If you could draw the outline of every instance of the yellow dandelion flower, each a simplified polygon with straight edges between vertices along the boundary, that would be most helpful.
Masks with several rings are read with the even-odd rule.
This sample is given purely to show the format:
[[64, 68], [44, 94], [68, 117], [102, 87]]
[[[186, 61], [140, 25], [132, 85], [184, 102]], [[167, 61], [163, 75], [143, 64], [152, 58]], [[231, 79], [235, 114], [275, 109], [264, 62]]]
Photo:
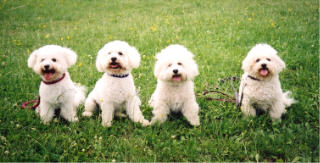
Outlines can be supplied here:
[[44, 23], [44, 25], [42, 25], [42, 28], [46, 28], [47, 27]]
[[166, 41], [169, 45], [170, 41], [171, 43], [170, 39]]
[[155, 32], [157, 31], [157, 29], [156, 25], [153, 25], [151, 28], [152, 31]]
[[248, 21], [252, 21], [252, 20], [251, 16], [249, 19], [248, 17]]
[[21, 45], [21, 41], [19, 40], [13, 40], [14, 44], [19, 45], [17, 46]]
[[59, 39], [62, 41], [65, 39], [62, 37]]
[[113, 38], [112, 35], [108, 35], [108, 39], [111, 40]]
[[21, 41], [19, 40], [17, 40], [16, 45], [20, 46], [21, 45]]
[[170, 24], [169, 20], [169, 16], [166, 16], [165, 21], [166, 24]]
[[49, 38], [50, 36], [50, 34], [46, 34], [45, 37], [45, 38]]
[[129, 30], [132, 31], [135, 29], [132, 27], [130, 27]]
[[27, 49], [27, 54], [30, 54], [30, 49]]
[[78, 67], [82, 67], [83, 63], [81, 61], [78, 65]]
[[69, 36], [67, 36], [66, 39], [69, 40], [72, 38]]
[[275, 27], [275, 23], [273, 22], [271, 22], [271, 26], [274, 27]]

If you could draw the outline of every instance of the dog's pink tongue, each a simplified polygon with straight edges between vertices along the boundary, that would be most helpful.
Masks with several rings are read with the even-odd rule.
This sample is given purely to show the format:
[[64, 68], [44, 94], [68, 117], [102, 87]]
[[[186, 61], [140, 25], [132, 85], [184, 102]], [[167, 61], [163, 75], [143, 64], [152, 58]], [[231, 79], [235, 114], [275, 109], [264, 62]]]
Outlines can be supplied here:
[[172, 80], [173, 79], [175, 81], [180, 81], [181, 80], [181, 76], [173, 76]]
[[50, 80], [52, 78], [53, 74], [54, 73], [46, 73], [45, 72], [44, 77], [46, 80]]
[[260, 69], [260, 75], [265, 76], [269, 75], [268, 74], [268, 70], [266, 70], [262, 69], [261, 71]]

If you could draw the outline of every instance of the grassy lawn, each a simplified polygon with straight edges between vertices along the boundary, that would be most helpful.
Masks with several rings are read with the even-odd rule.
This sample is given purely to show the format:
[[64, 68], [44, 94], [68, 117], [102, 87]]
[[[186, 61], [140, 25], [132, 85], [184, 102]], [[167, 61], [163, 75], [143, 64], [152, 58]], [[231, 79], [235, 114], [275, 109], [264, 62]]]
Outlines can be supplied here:
[[[105, 1], [101, 0], [0, 0], [0, 161], [202, 161], [319, 161], [319, 20], [317, 0], [230, 0], [218, 1], [170, 0], [166, 1], [112, 0]], [[101, 117], [98, 112], [93, 118], [84, 118], [80, 116], [83, 110], [83, 105], [79, 109], [80, 122], [71, 124], [59, 119], [49, 125], [43, 125], [33, 110], [24, 110], [20, 108], [21, 103], [36, 98], [41, 79], [27, 65], [27, 58], [32, 51], [46, 44], [56, 44], [72, 48], [78, 55], [77, 63], [69, 69], [73, 80], [87, 86], [89, 91], [93, 89], [95, 82], [103, 75], [96, 70], [95, 63], [96, 54], [103, 45], [112, 40], [124, 40], [138, 49], [142, 57], [141, 66], [133, 71], [136, 86], [139, 91], [142, 102], [141, 109], [146, 118], [150, 120], [152, 116], [152, 108], [146, 105], [156, 85], [156, 80], [153, 74], [154, 55], [169, 44], [178, 43], [184, 45], [195, 54], [195, 58], [199, 66], [200, 75], [195, 78], [195, 91], [200, 94], [208, 85], [232, 95], [233, 91], [228, 83], [219, 83], [219, 78], [242, 75], [241, 62], [251, 48], [257, 43], [268, 43], [278, 50], [280, 56], [286, 63], [287, 67], [280, 75], [283, 90], [292, 90], [293, 97], [300, 102], [291, 106], [281, 123], [272, 123], [267, 114], [254, 118], [244, 118], [234, 104], [215, 101], [207, 101], [199, 96], [197, 100], [201, 108], [200, 112], [201, 126], [196, 128], [190, 126], [182, 115], [171, 115], [164, 124], [146, 127], [134, 123], [127, 118], [115, 119], [111, 128], [105, 128], [100, 125]], [[214, 93], [210, 97], [220, 97]]]

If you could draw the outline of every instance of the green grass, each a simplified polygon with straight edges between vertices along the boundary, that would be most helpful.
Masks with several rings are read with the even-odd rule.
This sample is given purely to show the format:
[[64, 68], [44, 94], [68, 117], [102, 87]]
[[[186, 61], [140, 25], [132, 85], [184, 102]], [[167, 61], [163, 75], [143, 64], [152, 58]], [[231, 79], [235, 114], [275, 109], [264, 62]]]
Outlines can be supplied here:
[[[190, 0], [160, 1], [119, 0], [115, 1], [57, 0], [0, 0], [0, 146], [0, 161], [171, 161], [319, 161], [319, 66], [319, 28], [318, 1], [314, 0], [255, 0], [196, 1]], [[32, 51], [46, 44], [56, 44], [72, 48], [78, 55], [78, 61], [69, 71], [73, 80], [87, 86], [91, 91], [96, 81], [103, 75], [95, 69], [95, 58], [98, 51], [104, 44], [113, 40], [124, 40], [138, 49], [142, 56], [141, 66], [133, 72], [136, 86], [139, 90], [142, 103], [141, 109], [148, 120], [152, 118], [152, 109], [146, 104], [157, 84], [153, 75], [154, 55], [169, 44], [176, 43], [182, 44], [195, 54], [195, 58], [199, 66], [200, 74], [195, 80], [196, 92], [201, 93], [207, 84], [212, 87], [216, 86], [229, 94], [233, 94], [229, 84], [219, 83], [218, 79], [230, 76], [238, 76], [242, 75], [241, 63], [248, 51], [257, 43], [263, 42], [272, 45], [286, 63], [287, 67], [280, 75], [283, 89], [292, 91], [294, 96], [299, 102], [288, 109], [287, 114], [281, 123], [272, 123], [267, 115], [254, 118], [244, 118], [234, 104], [214, 101], [207, 101], [199, 97], [201, 126], [196, 128], [190, 126], [182, 115], [170, 115], [169, 120], [163, 124], [145, 128], [127, 119], [115, 119], [111, 128], [105, 128], [100, 125], [101, 119], [98, 113], [92, 118], [84, 118], [80, 116], [83, 106], [79, 110], [80, 123], [71, 124], [59, 119], [47, 126], [42, 124], [39, 117], [31, 110], [24, 110], [20, 108], [21, 103], [37, 97], [40, 77], [27, 67], [27, 58]]]

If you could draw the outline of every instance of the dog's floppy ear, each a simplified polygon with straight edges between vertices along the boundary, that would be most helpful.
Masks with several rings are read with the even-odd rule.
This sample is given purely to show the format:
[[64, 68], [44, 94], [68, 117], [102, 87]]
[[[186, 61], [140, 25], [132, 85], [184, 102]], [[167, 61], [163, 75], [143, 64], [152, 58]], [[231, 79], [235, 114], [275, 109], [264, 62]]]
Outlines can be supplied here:
[[188, 76], [191, 80], [196, 76], [199, 74], [198, 67], [198, 66], [195, 61], [194, 58], [194, 54], [189, 51], [189, 50], [184, 47], [183, 46], [185, 53], [184, 51], [184, 56], [185, 54], [187, 61], [187, 65], [188, 63], [187, 68], [190, 70], [187, 70], [191, 73], [188, 74]]
[[36, 51], [33, 51], [30, 55], [28, 59], [28, 66], [29, 68], [33, 68], [35, 66], [36, 62], [38, 55], [37, 57], [38, 50], [34, 50]]
[[276, 55], [272, 58], [274, 58], [277, 66], [277, 69], [275, 69], [279, 72], [278, 73], [282, 71], [285, 67], [285, 62], [277, 55]]
[[191, 80], [196, 76], [199, 75], [198, 67], [195, 61], [193, 59], [192, 62], [191, 61], [189, 67], [190, 65], [190, 75], [189, 76]]
[[102, 50], [99, 50], [96, 60], [96, 67], [99, 72], [104, 72], [104, 69], [102, 61], [103, 61], [104, 48], [100, 49]]
[[271, 58], [271, 63], [273, 59], [274, 60], [276, 65], [276, 69], [277, 73], [281, 72], [285, 67], [285, 63], [284, 62], [278, 55], [277, 49], [276, 51], [274, 48], [267, 44], [264, 44], [264, 45], [267, 49], [270, 54]]
[[155, 55], [156, 60], [160, 60], [163, 56], [164, 55], [160, 52]]
[[77, 54], [75, 52], [68, 48], [63, 48], [64, 56], [65, 56], [68, 67], [69, 67], [76, 63], [77, 58]]
[[161, 65], [163, 61], [161, 61], [161, 59], [163, 56], [162, 51], [160, 52], [155, 55], [156, 61], [154, 69], [154, 75], [158, 78], [160, 72], [161, 66], [159, 65]]
[[244, 72], [249, 72], [250, 70], [250, 68], [252, 65], [251, 61], [252, 63], [252, 56], [247, 55], [246, 57], [242, 62], [242, 68]]
[[159, 61], [157, 61], [154, 68], [154, 75], [158, 78], [160, 71], [161, 66], [160, 65]]
[[138, 51], [135, 47], [130, 47], [129, 51], [127, 52], [129, 52], [128, 56], [129, 60], [129, 63], [132, 68], [136, 68], [139, 67], [140, 63], [140, 55]]

